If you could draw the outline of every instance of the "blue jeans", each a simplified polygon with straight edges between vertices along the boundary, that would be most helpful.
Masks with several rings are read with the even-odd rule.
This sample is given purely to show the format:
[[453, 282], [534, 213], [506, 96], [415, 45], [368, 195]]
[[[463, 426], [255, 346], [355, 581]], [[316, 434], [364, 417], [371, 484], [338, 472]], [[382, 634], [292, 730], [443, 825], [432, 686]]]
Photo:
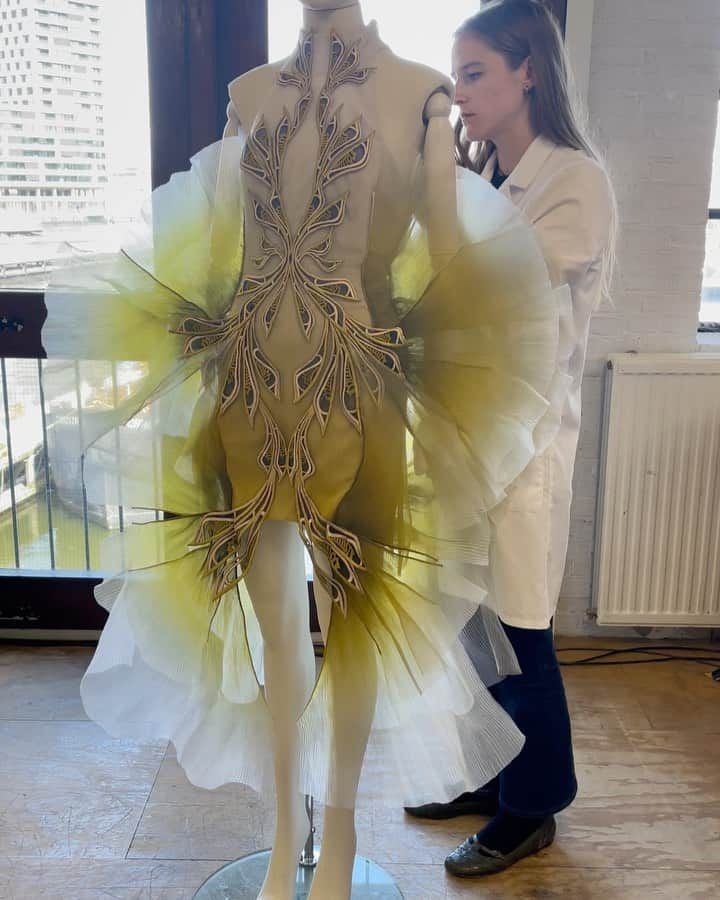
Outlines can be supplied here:
[[511, 717], [527, 740], [520, 753], [488, 787], [498, 789], [500, 808], [514, 815], [532, 817], [544, 817], [562, 810], [571, 804], [577, 793], [569, 713], [560, 669], [553, 645], [552, 629], [540, 630], [513, 627], [502, 623], [516, 653], [522, 674], [507, 677], [489, 689], [495, 699]]

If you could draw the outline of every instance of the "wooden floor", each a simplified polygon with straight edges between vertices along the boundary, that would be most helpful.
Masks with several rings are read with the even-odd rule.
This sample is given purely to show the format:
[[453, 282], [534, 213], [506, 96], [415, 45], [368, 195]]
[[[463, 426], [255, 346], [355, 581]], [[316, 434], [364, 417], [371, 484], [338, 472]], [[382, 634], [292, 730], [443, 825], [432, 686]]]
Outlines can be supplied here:
[[[455, 900], [459, 898], [570, 900], [646, 900], [651, 897], [678, 900], [720, 899], [720, 684], [709, 680], [702, 665], [676, 662], [666, 665], [565, 669], [572, 714], [580, 790], [576, 804], [559, 816], [558, 838], [553, 846], [501, 875], [479, 881], [460, 881], [445, 875], [442, 863], [447, 852], [483, 822], [469, 817], [438, 825], [421, 825], [404, 819], [403, 812], [375, 806], [366, 798], [358, 812], [360, 852], [386, 867], [396, 878], [407, 900]], [[0, 647], [0, 899], [5, 900], [189, 900], [200, 883], [223, 862], [271, 843], [273, 814], [264, 801], [237, 785], [210, 793], [190, 786], [166, 745], [144, 746], [110, 739], [84, 716], [78, 697], [78, 683], [91, 651], [85, 648]]]

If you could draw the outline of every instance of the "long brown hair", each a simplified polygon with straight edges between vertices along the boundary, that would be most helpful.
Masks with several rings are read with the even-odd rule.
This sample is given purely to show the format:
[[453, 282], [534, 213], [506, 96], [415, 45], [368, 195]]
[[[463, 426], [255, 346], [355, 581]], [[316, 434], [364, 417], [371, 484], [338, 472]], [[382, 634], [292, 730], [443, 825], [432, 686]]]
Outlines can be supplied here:
[[[455, 38], [466, 35], [480, 38], [495, 51], [503, 55], [511, 69], [517, 70], [525, 60], [530, 59], [534, 77], [534, 84], [529, 93], [530, 123], [535, 133], [559, 145], [579, 150], [596, 159], [597, 154], [586, 134], [578, 103], [573, 99], [569, 67], [560, 28], [553, 14], [540, 0], [494, 0], [483, 4], [479, 12], [464, 22], [455, 32]], [[456, 157], [459, 164], [480, 172], [495, 149], [491, 141], [484, 141], [473, 147], [463, 134], [462, 124], [459, 119], [456, 128]]]
[[[541, 0], [493, 0], [482, 4], [480, 11], [462, 24], [455, 32], [455, 37], [466, 35], [476, 37], [504, 56], [511, 69], [517, 70], [529, 57], [534, 77], [534, 84], [529, 93], [530, 123], [535, 133], [558, 145], [581, 151], [605, 168], [604, 162], [588, 136], [581, 105], [574, 94], [569, 65], [560, 28], [553, 14]], [[458, 164], [478, 172], [482, 171], [495, 149], [493, 142], [486, 140], [473, 145], [464, 135], [462, 123], [459, 118], [455, 128], [455, 151]], [[603, 261], [599, 299], [609, 298], [614, 265], [618, 218], [615, 196], [609, 183], [611, 211], [610, 231]]]

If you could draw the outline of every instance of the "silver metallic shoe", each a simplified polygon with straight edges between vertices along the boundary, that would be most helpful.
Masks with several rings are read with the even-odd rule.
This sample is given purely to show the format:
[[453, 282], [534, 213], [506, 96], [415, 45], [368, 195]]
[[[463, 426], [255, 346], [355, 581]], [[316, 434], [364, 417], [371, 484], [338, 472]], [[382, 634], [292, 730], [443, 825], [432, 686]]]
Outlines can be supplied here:
[[533, 833], [514, 850], [507, 854], [485, 847], [473, 836], [467, 839], [454, 850], [445, 860], [445, 867], [452, 874], [459, 877], [474, 877], [491, 874], [504, 870], [523, 858], [538, 852], [552, 843], [556, 833], [556, 823], [553, 816], [548, 816]]

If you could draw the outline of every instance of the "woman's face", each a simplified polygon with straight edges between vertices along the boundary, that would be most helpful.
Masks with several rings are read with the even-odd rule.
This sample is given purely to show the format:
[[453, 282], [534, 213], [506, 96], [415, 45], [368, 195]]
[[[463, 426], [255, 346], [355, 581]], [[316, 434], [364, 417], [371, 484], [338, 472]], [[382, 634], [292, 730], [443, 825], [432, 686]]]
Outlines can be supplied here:
[[496, 143], [498, 135], [511, 130], [521, 118], [527, 117], [529, 104], [524, 85], [533, 83], [529, 77], [527, 59], [516, 71], [510, 67], [504, 55], [492, 49], [483, 39], [470, 35], [461, 35], [456, 38], [452, 51], [452, 69], [455, 86], [454, 103], [458, 106], [468, 139], [472, 141], [490, 140]]

